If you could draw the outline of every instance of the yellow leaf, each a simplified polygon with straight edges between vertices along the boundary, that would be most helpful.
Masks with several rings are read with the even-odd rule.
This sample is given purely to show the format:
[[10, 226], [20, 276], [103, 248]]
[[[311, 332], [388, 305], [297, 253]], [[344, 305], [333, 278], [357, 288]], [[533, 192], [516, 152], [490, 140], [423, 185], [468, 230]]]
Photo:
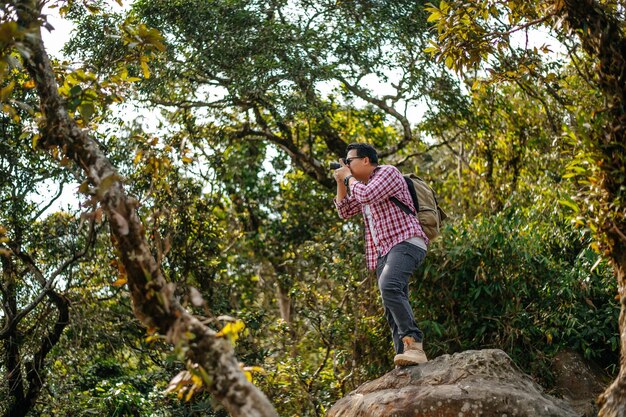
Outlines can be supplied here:
[[120, 287], [126, 284], [127, 283], [127, 279], [126, 276], [120, 276], [116, 281], [111, 284], [112, 286], [116, 287]]
[[252, 382], [252, 377], [254, 372], [261, 373], [265, 373], [265, 371], [262, 367], [256, 366], [247, 366], [241, 368], [246, 378], [249, 382]]
[[201, 387], [203, 384], [203, 382], [202, 377], [196, 374], [192, 374], [191, 377], [193, 384], [197, 386], [197, 387]]
[[185, 157], [187, 156], [183, 157], [182, 158], [182, 162], [186, 164], [192, 163], [193, 161], [193, 159], [189, 157]]
[[138, 151], [137, 154], [132, 162], [136, 165], [141, 161], [143, 154], [143, 152], [142, 151]]
[[245, 328], [245, 324], [240, 320], [235, 321], [227, 323], [217, 335], [219, 337], [227, 337], [232, 341], [230, 342], [235, 342], [238, 338], [241, 331]]
[[149, 79], [150, 77], [150, 70], [147, 64], [143, 59], [140, 64], [142, 69], [144, 78]]
[[40, 137], [40, 135], [38, 134], [34, 134], [32, 140], [32, 148], [35, 149], [37, 148], [37, 145], [39, 141]]
[[11, 81], [9, 84], [4, 87], [0, 89], [0, 101], [4, 101], [9, 97], [13, 90], [15, 85], [15, 81]]
[[427, 22], [433, 22], [441, 19], [442, 16], [438, 9], [437, 11], [432, 12], [432, 14], [428, 17]]
[[189, 390], [186, 396], [185, 397], [185, 401], [188, 402], [190, 401], [195, 391], [195, 388], [192, 386]]
[[446, 2], [442, 0], [439, 5], [440, 11], [441, 9], [442, 14], [447, 14], [448, 10], [449, 10], [449, 6]]

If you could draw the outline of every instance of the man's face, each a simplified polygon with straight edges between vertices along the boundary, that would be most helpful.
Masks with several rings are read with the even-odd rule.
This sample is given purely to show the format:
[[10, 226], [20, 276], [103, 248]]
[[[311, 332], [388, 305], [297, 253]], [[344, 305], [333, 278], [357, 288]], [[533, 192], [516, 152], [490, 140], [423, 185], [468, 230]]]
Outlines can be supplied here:
[[351, 149], [348, 153], [346, 158], [346, 162], [355, 178], [362, 180], [366, 180], [368, 176], [369, 170], [368, 171], [369, 163], [369, 157], [359, 157], [357, 154], [357, 150]]

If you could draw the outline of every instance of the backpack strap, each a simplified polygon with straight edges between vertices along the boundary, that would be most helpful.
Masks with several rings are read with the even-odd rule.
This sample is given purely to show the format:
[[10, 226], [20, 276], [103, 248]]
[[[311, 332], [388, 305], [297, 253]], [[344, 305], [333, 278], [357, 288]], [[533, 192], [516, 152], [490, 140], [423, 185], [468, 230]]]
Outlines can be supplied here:
[[391, 201], [395, 204], [403, 211], [407, 214], [411, 215], [416, 216], [419, 211], [419, 202], [416, 197], [416, 191], [413, 182], [409, 176], [402, 175], [408, 188], [409, 194], [413, 201], [415, 209], [416, 208], [415, 212], [410, 209], [407, 205], [401, 202], [398, 198], [394, 196], [390, 197], [390, 201]]
[[416, 216], [416, 212], [414, 212], [406, 205], [394, 196], [393, 196], [389, 198], [391, 199], [390, 200], [404, 212], [409, 215]]

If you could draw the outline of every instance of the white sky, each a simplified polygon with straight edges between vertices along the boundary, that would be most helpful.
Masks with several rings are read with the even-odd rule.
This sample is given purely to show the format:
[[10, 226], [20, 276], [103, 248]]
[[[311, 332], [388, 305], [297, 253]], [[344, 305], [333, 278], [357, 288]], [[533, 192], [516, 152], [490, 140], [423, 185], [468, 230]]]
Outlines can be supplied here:
[[73, 25], [67, 20], [60, 18], [56, 9], [50, 9], [46, 7], [43, 13], [47, 15], [47, 20], [55, 29], [51, 32], [45, 29], [42, 29], [42, 36], [46, 49], [50, 55], [56, 58], [61, 58], [61, 50], [66, 42], [70, 39], [71, 30], [73, 29]]

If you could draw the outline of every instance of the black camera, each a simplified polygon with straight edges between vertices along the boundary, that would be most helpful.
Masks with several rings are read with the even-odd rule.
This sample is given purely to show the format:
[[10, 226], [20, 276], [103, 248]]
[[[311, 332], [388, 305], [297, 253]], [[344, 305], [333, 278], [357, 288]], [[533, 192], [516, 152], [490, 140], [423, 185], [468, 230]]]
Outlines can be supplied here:
[[[337, 162], [331, 162], [329, 166], [329, 167], [331, 170], [335, 170], [341, 168], [341, 164], [340, 164]], [[344, 158], [342, 158], [342, 160], [344, 163], [345, 164], [346, 162]]]

